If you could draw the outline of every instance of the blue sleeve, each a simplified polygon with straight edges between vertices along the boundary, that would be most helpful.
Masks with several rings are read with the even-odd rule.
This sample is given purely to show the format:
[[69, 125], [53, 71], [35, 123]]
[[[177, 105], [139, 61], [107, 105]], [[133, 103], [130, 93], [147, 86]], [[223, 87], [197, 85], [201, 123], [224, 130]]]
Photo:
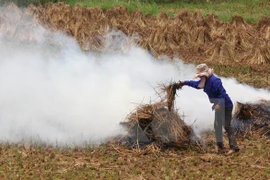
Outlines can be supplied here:
[[200, 82], [200, 79], [199, 81], [195, 81], [189, 80], [191, 81], [184, 81], [184, 85], [186, 85], [192, 87], [196, 89], [201, 89], [199, 88], [198, 87], [198, 86]]
[[224, 88], [220, 79], [216, 79], [213, 83], [214, 83], [214, 90], [217, 96], [218, 100], [218, 104], [221, 104], [223, 102], [224, 104], [224, 99], [226, 95], [226, 90]]

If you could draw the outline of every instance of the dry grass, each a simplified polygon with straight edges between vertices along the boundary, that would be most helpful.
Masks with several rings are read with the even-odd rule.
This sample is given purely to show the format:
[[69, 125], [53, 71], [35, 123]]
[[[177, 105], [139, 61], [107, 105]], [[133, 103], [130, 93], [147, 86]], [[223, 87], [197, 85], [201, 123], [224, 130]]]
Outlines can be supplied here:
[[270, 143], [269, 139], [253, 138], [249, 139], [243, 139], [238, 141], [241, 148], [240, 153], [229, 156], [195, 150], [191, 147], [184, 150], [177, 149], [163, 150], [153, 146], [142, 149], [130, 149], [124, 146], [117, 144], [102, 145], [95, 148], [73, 148], [59, 149], [47, 146], [26, 148], [14, 145], [2, 144], [0, 147], [1, 158], [0, 167], [0, 175], [1, 179], [222, 179], [225, 177], [235, 179], [268, 179], [270, 171], [270, 155], [269, 153]]
[[178, 147], [182, 147], [190, 144], [191, 141], [192, 131], [191, 127], [186, 124], [181, 118], [177, 110], [170, 104], [175, 102], [171, 98], [175, 95], [172, 91], [172, 84], [168, 86], [162, 85], [160, 88], [162, 92], [159, 92], [160, 100], [157, 102], [151, 102], [153, 103], [139, 105], [136, 109], [127, 116], [127, 121], [120, 123], [128, 130], [127, 137], [122, 138], [130, 145], [139, 147], [142, 142], [148, 144], [153, 142], [161, 147], [166, 147], [171, 146]]
[[266, 136], [270, 137], [270, 115], [269, 117], [270, 111], [270, 101], [262, 100], [261, 101], [252, 103], [243, 103], [237, 102], [236, 108], [235, 110], [234, 119], [233, 123], [236, 128], [240, 134], [244, 135], [244, 137], [247, 136], [255, 135], [262, 136]]
[[179, 88], [175, 87], [178, 85], [174, 82], [173, 83], [169, 83], [171, 84], [167, 86], [165, 85], [163, 85], [162, 90], [166, 93], [167, 101], [167, 106], [169, 111], [172, 111], [170, 110], [174, 109], [174, 104], [175, 100], [176, 92], [180, 87]]
[[[233, 16], [231, 22], [223, 22], [215, 16], [210, 14], [205, 17], [199, 12], [192, 14], [186, 11], [181, 12], [171, 19], [164, 12], [160, 13], [158, 17], [145, 16], [138, 11], [131, 13], [124, 7], [119, 6], [105, 11], [99, 8], [84, 8], [78, 5], [73, 8], [64, 3], [59, 3], [55, 4], [49, 3], [42, 7], [37, 7], [30, 5], [25, 13], [19, 11], [15, 5], [9, 5], [8, 9], [15, 12], [16, 16], [22, 16], [25, 14], [33, 16], [37, 21], [48, 26], [53, 30], [61, 30], [75, 37], [84, 50], [101, 50], [105, 46], [101, 36], [107, 34], [110, 29], [116, 29], [121, 31], [131, 37], [137, 32], [140, 36], [139, 45], [152, 51], [156, 56], [165, 54], [171, 57], [178, 55], [186, 61], [192, 62], [197, 61], [215, 62], [221, 64], [228, 63], [232, 64], [237, 63], [252, 65], [270, 64], [269, 40], [270, 28], [270, 21], [269, 17], [262, 18], [258, 24], [247, 24], [241, 16]], [[3, 13], [2, 17], [6, 17]], [[7, 27], [7, 34], [9, 32]]]
[[[106, 11], [99, 8], [83, 8], [77, 5], [73, 8], [64, 3], [58, 3], [56, 4], [48, 4], [42, 7], [29, 6], [25, 12], [22, 11], [12, 4], [8, 6], [8, 11], [2, 11], [0, 15], [1, 33], [7, 38], [15, 38], [27, 42], [33, 42], [38, 41], [34, 34], [29, 34], [29, 29], [37, 28], [37, 23], [41, 23], [44, 26], [49, 27], [53, 30], [59, 30], [63, 31], [69, 35], [74, 36], [84, 50], [102, 51], [106, 43], [106, 38], [102, 37], [112, 29], [116, 29], [122, 31], [132, 39], [125, 44], [125, 47], [129, 47], [131, 43], [137, 43], [142, 47], [151, 51], [155, 57], [164, 54], [170, 57], [179, 56], [186, 62], [197, 63], [207, 63], [215, 68], [215, 72], [221, 76], [230, 77], [236, 77], [238, 81], [257, 87], [270, 89], [270, 75], [269, 71], [270, 65], [269, 43], [270, 31], [270, 22], [269, 17], [264, 17], [256, 24], [250, 24], [245, 22], [241, 16], [234, 16], [230, 22], [223, 22], [212, 14], [203, 17], [200, 12], [191, 13], [187, 11], [180, 12], [172, 18], [168, 17], [165, 13], [160, 13], [158, 17], [144, 16], [139, 10], [129, 13], [125, 7], [115, 7]], [[11, 23], [6, 20], [6, 13], [12, 13], [15, 21]], [[24, 20], [31, 17], [35, 20], [29, 20], [27, 24], [21, 24]], [[41, 27], [37, 30], [45, 32], [44, 28]], [[126, 49], [120, 48], [124, 52]]]

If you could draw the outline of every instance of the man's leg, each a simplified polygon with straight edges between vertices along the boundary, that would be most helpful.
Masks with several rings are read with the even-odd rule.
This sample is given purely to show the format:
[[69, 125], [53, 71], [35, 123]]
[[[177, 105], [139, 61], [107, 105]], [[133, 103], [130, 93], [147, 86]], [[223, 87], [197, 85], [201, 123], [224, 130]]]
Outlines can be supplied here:
[[231, 125], [232, 115], [232, 108], [225, 108], [225, 129], [228, 135], [228, 137], [230, 148], [231, 149], [238, 151], [239, 149], [238, 145], [237, 144], [234, 131]]
[[222, 122], [223, 118], [222, 115], [222, 111], [220, 110], [216, 110], [215, 113], [214, 129], [215, 129], [216, 142], [219, 149], [223, 149], [223, 138], [222, 133], [223, 135], [222, 130]]

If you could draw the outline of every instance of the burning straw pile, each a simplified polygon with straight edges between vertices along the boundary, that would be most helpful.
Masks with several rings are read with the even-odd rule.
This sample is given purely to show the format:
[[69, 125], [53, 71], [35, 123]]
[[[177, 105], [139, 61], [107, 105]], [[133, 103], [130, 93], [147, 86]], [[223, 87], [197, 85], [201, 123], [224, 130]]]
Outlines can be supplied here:
[[236, 109], [232, 123], [232, 124], [235, 128], [239, 134], [248, 135], [261, 135], [270, 137], [270, 101], [269, 101], [262, 100], [257, 103], [249, 103], [245, 104], [243, 103], [237, 102]]
[[[190, 141], [190, 136], [192, 131], [191, 127], [187, 126], [178, 113], [175, 109], [169, 110], [167, 106], [168, 102], [163, 98], [158, 102], [149, 104], [141, 105], [135, 109], [135, 111], [129, 114], [126, 122], [121, 123], [124, 127], [128, 129], [128, 135], [127, 139], [131, 145], [137, 145], [153, 143], [154, 142], [161, 146], [174, 146], [181, 147], [187, 145]], [[166, 91], [164, 92], [171, 93], [170, 91]]]

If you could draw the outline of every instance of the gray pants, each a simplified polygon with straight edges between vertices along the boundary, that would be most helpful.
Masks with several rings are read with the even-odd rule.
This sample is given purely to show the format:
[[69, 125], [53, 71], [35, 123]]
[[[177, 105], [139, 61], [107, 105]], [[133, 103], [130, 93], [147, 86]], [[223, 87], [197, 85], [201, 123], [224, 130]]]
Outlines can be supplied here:
[[216, 139], [217, 145], [219, 148], [223, 148], [223, 136], [222, 127], [224, 127], [228, 135], [229, 144], [231, 149], [239, 150], [236, 140], [235, 135], [233, 129], [231, 125], [232, 115], [232, 108], [222, 108], [220, 109], [215, 111], [215, 119], [214, 126]]

